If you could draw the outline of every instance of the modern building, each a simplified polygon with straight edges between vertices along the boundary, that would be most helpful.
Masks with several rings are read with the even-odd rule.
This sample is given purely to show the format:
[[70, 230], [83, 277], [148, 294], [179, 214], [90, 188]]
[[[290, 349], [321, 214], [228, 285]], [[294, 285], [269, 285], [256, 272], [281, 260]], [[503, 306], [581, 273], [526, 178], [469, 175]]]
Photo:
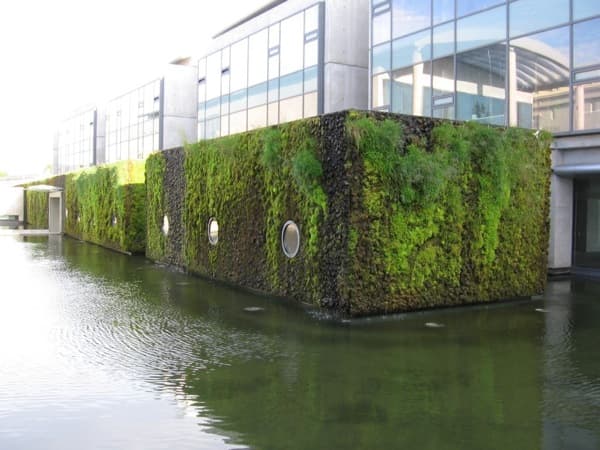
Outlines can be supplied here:
[[551, 239], [549, 253], [550, 270], [560, 271], [572, 268], [577, 272], [600, 267], [600, 1], [593, 0], [371, 0], [371, 27], [369, 104], [372, 109], [493, 124], [546, 129], [554, 134], [552, 191], [551, 196]]
[[53, 158], [53, 173], [59, 174], [91, 166], [103, 161], [104, 155], [104, 114], [95, 107], [82, 108], [61, 122], [55, 135]]
[[153, 151], [180, 146], [185, 142], [195, 142], [197, 138], [197, 67], [181, 64], [169, 64], [165, 69], [162, 77], [150, 81], [109, 101], [106, 105], [81, 110], [61, 123], [55, 137], [54, 160], [54, 174], [61, 174], [99, 164], [114, 162], [127, 159], [144, 159]]
[[366, 109], [368, 97], [368, 20], [369, 0], [276, 0], [215, 36], [208, 54], [198, 61], [198, 137], [203, 140], [349, 108]]
[[193, 142], [197, 140], [196, 129], [197, 125], [196, 84], [196, 67], [182, 64], [168, 64], [162, 77], [150, 81], [110, 101], [107, 106], [106, 123], [106, 163], [129, 159], [144, 159], [153, 151], [176, 147], [186, 142]]

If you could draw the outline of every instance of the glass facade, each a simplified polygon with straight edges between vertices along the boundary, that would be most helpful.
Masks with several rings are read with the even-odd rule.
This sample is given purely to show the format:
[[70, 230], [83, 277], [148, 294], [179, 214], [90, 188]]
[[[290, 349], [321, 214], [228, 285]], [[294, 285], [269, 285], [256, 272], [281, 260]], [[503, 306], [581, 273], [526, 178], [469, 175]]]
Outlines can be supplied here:
[[320, 104], [322, 97], [320, 90], [323, 55], [321, 53], [323, 34], [321, 23], [323, 5], [318, 3], [252, 34], [201, 59], [198, 65], [198, 139], [209, 139], [316, 115], [321, 111]]
[[95, 163], [95, 148], [94, 144], [96, 127], [96, 110], [92, 109], [80, 113], [62, 122], [59, 127], [56, 138], [56, 152], [57, 156], [56, 165], [54, 168], [55, 173], [61, 174], [91, 166]]
[[110, 101], [107, 107], [106, 124], [106, 162], [113, 162], [130, 159], [144, 159], [152, 152], [160, 149], [160, 114], [161, 80], [155, 80], [128, 93]]
[[475, 120], [484, 123], [546, 129], [555, 133], [600, 129], [600, 2], [595, 0], [371, 0], [371, 61], [370, 106], [374, 109], [411, 114], [463, 120]]

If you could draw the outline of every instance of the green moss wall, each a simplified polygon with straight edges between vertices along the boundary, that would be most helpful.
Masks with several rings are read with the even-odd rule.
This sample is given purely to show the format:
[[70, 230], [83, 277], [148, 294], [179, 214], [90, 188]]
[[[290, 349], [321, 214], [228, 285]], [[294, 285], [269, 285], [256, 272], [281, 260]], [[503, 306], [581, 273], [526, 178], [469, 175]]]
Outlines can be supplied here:
[[145, 233], [146, 219], [145, 202], [144, 161], [125, 161], [84, 170], [66, 175], [65, 186], [65, 206], [66, 210], [65, 233], [76, 238], [128, 253], [143, 253], [145, 249]]
[[26, 217], [26, 226], [30, 229], [48, 229], [48, 192], [41, 192], [25, 190], [25, 203], [26, 209], [25, 213]]
[[[543, 291], [546, 273], [549, 201], [549, 135], [517, 129], [492, 128], [475, 124], [459, 124], [421, 118], [374, 113], [343, 112], [200, 143], [188, 147], [155, 154], [147, 160], [147, 256], [205, 276], [279, 296], [285, 296], [355, 315], [382, 313], [534, 295]], [[281, 228], [287, 220], [294, 220], [302, 230], [299, 256], [289, 260], [280, 249]], [[215, 247], [207, 241], [207, 223], [212, 216], [219, 221], [219, 241]], [[170, 224], [167, 236], [161, 231], [165, 214]]]

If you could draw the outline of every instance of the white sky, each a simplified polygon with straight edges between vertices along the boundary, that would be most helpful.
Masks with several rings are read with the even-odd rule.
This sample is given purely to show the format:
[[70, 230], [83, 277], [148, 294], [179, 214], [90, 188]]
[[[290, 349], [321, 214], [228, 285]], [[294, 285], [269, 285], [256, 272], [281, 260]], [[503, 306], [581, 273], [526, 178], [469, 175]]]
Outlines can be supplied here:
[[165, 64], [179, 56], [202, 55], [212, 36], [265, 4], [268, 0], [153, 0], [14, 0], [0, 3], [0, 169], [11, 174], [39, 173], [52, 161], [53, 133], [61, 119], [83, 106], [95, 104], [117, 96], [160, 75]]

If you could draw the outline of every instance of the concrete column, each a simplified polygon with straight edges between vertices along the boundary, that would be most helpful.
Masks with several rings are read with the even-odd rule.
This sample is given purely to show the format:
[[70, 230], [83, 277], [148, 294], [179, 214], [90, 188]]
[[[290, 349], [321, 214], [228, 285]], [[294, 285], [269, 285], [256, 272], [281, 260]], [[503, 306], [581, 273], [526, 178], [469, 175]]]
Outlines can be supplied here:
[[578, 86], [574, 86], [574, 109], [573, 113], [574, 127], [575, 130], [580, 130], [585, 129], [585, 86], [580, 85]]
[[509, 89], [508, 93], [509, 105], [509, 126], [517, 126], [518, 124], [517, 90], [517, 60], [514, 48], [510, 47], [509, 51], [508, 66], [508, 83]]
[[551, 180], [550, 219], [550, 228], [549, 257], [548, 266], [550, 270], [558, 270], [570, 268], [572, 264], [573, 222], [573, 180], [570, 178], [560, 177], [553, 174]]
[[413, 115], [423, 115], [423, 63], [418, 63], [413, 66], [413, 86], [412, 111]]

